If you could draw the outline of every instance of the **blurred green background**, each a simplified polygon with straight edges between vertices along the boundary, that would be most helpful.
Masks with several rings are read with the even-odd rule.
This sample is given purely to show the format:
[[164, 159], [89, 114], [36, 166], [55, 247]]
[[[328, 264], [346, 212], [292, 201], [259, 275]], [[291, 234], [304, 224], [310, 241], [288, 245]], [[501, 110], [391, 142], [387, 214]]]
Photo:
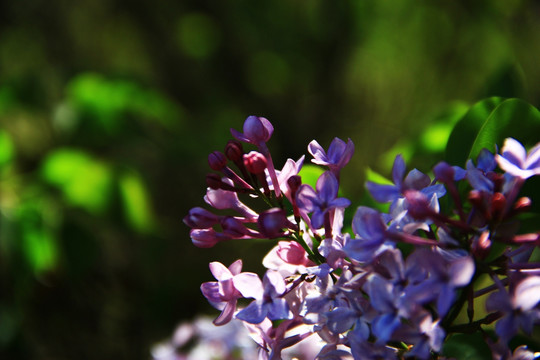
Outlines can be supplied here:
[[151, 345], [169, 336], [178, 322], [211, 309], [199, 291], [200, 282], [212, 280], [207, 263], [216, 259], [226, 264], [243, 257], [246, 271], [259, 271], [262, 254], [273, 245], [265, 242], [230, 242], [209, 250], [194, 248], [182, 219], [189, 209], [203, 204], [208, 152], [223, 149], [233, 127], [240, 130], [247, 115], [266, 116], [277, 129], [269, 145], [279, 169], [287, 157], [299, 158], [314, 137], [326, 148], [333, 137], [352, 138], [356, 146], [355, 158], [343, 174], [344, 192], [357, 204], [362, 195], [366, 166], [386, 175], [397, 150], [426, 171], [443, 151], [450, 127], [475, 102], [487, 96], [521, 97], [536, 107], [540, 106], [540, 5], [539, 1], [373, 0], [344, 1], [300, 0], [257, 2], [244, 0], [224, 1], [21, 0], [0, 3], [0, 359], [148, 359]]

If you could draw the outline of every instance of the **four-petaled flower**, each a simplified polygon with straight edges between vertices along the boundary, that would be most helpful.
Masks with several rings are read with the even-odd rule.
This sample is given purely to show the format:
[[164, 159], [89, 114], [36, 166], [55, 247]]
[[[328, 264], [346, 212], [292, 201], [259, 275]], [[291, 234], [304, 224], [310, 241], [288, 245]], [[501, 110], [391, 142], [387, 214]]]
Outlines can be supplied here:
[[262, 291], [260, 280], [256, 274], [247, 272], [241, 274], [242, 260], [236, 260], [228, 268], [218, 262], [212, 262], [209, 266], [212, 273], [218, 282], [206, 282], [201, 285], [201, 290], [203, 294], [213, 306], [222, 311], [220, 315], [214, 320], [214, 325], [222, 325], [228, 323], [233, 317], [236, 307], [238, 299], [244, 297], [253, 297], [257, 294]]
[[324, 218], [328, 211], [337, 208], [344, 208], [350, 206], [350, 201], [345, 198], [337, 198], [338, 192], [339, 184], [333, 173], [327, 171], [320, 176], [316, 185], [316, 191], [310, 186], [304, 183], [299, 189], [296, 195], [296, 200], [298, 207], [308, 213], [313, 212], [311, 219], [312, 226], [317, 229], [322, 227], [324, 224]]
[[497, 154], [495, 158], [501, 169], [512, 175], [522, 179], [526, 179], [532, 176], [540, 174], [540, 144], [538, 144], [527, 152], [521, 143], [512, 138], [507, 138], [502, 149], [502, 154]]

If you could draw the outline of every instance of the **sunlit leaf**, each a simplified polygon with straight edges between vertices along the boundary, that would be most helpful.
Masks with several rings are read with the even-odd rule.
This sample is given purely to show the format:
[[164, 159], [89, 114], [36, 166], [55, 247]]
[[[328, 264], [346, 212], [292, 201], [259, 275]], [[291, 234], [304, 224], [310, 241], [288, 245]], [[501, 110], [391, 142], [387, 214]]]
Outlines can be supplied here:
[[475, 159], [483, 148], [493, 151], [502, 145], [506, 137], [513, 137], [528, 147], [538, 143], [540, 130], [540, 112], [531, 105], [522, 100], [516, 99], [506, 99], [494, 97], [482, 101], [474, 105], [455, 127], [449, 139], [446, 152], [446, 158], [450, 163], [462, 166], [469, 157]]
[[26, 257], [35, 272], [38, 273], [52, 269], [55, 265], [57, 261], [58, 250], [54, 237], [46, 229], [28, 228], [23, 231], [24, 250], [25, 250]]
[[131, 227], [140, 232], [146, 232], [151, 231], [154, 227], [154, 220], [150, 197], [142, 180], [139, 174], [132, 171], [122, 173], [118, 181], [119, 188], [125, 216], [128, 223]]
[[131, 114], [143, 118], [148, 118], [167, 126], [174, 124], [182, 117], [182, 108], [157, 91], [144, 88], [134, 82], [123, 80], [116, 80], [108, 79], [99, 74], [91, 73], [83, 73], [73, 78], [68, 87], [68, 97], [78, 110], [89, 115], [108, 133], [115, 133], [119, 132], [127, 114]]
[[301, 176], [303, 184], [307, 184], [315, 188], [318, 178], [324, 173], [325, 169], [321, 167], [309, 164], [304, 164], [299, 174]]
[[449, 137], [445, 155], [446, 161], [453, 165], [464, 166], [476, 137], [482, 126], [485, 121], [496, 107], [505, 100], [499, 97], [492, 97], [481, 101], [473, 105], [470, 109], [456, 125]]
[[110, 167], [105, 163], [93, 158], [88, 154], [82, 151], [74, 149], [59, 149], [48, 155], [44, 161], [42, 169], [42, 174], [45, 180], [51, 184], [57, 186], [62, 192], [66, 200], [69, 204], [83, 208], [90, 212], [95, 214], [103, 212], [109, 203], [112, 181], [112, 176]]
[[14, 146], [8, 133], [2, 130], [0, 130], [0, 167], [1, 167], [9, 163], [12, 159], [14, 155]]

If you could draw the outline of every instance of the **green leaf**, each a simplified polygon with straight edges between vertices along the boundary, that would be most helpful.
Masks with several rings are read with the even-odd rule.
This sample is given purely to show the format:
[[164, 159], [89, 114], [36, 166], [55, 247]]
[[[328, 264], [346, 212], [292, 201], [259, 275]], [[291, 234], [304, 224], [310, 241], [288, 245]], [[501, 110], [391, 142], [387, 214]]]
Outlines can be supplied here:
[[144, 233], [151, 231], [154, 227], [154, 218], [150, 198], [140, 175], [133, 171], [121, 173], [121, 175], [118, 182], [121, 198], [123, 204], [126, 220], [131, 227], [137, 231]]
[[450, 135], [446, 149], [445, 157], [447, 162], [453, 165], [464, 166], [466, 161], [469, 157], [470, 151], [477, 135], [485, 121], [496, 107], [505, 100], [499, 97], [492, 97], [481, 101], [473, 105], [470, 109], [456, 125]]
[[307, 184], [315, 188], [318, 179], [325, 171], [324, 169], [318, 166], [309, 164], [305, 164], [300, 171], [299, 174], [301, 176], [303, 184]]
[[53, 152], [46, 157], [42, 166], [42, 175], [45, 181], [59, 188], [62, 192], [66, 200], [69, 204], [83, 208], [94, 214], [99, 214], [103, 212], [109, 204], [112, 181], [112, 176], [110, 167], [106, 163], [99, 161], [83, 151], [74, 149], [60, 149]]
[[456, 126], [450, 136], [446, 151], [446, 158], [449, 163], [463, 166], [467, 159], [475, 159], [483, 148], [493, 151], [503, 145], [504, 139], [512, 137], [519, 141], [527, 147], [534, 145], [539, 141], [540, 125], [540, 112], [535, 107], [520, 99], [489, 98], [474, 105], [464, 117]]
[[492, 358], [491, 351], [483, 339], [481, 334], [477, 333], [471, 334], [454, 334], [444, 344], [442, 353], [448, 357], [463, 360], [491, 360]]
[[0, 130], [0, 167], [2, 167], [8, 164], [13, 159], [14, 155], [14, 146], [12, 141], [8, 133], [2, 130]]

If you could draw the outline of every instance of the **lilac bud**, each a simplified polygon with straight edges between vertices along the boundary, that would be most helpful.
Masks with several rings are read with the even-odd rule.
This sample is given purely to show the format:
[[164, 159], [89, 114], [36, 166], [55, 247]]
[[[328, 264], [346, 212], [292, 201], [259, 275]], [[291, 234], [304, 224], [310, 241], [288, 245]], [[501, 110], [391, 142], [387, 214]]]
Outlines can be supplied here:
[[255, 151], [251, 151], [243, 156], [244, 160], [244, 164], [247, 170], [251, 173], [255, 174], [259, 174], [263, 173], [267, 166], [267, 162], [265, 156], [260, 153]]
[[273, 208], [268, 210], [261, 213], [257, 221], [260, 232], [264, 235], [269, 238], [275, 238], [283, 236], [283, 229], [288, 227], [289, 222], [287, 218], [284, 210], [279, 208]]
[[224, 154], [218, 151], [213, 151], [215, 152], [210, 153], [208, 157], [208, 162], [211, 169], [218, 171], [222, 170], [226, 165], [227, 163], [227, 159]]
[[298, 190], [302, 183], [301, 177], [298, 175], [293, 175], [287, 179], [287, 183], [289, 187], [290, 191], [291, 197], [294, 198], [297, 191]]
[[231, 236], [233, 238], [241, 238], [250, 233], [249, 229], [239, 220], [233, 217], [227, 216], [221, 221], [221, 225], [223, 229], [224, 234]]
[[474, 237], [471, 248], [473, 254], [477, 259], [482, 260], [488, 255], [492, 244], [491, 240], [489, 237], [489, 231], [485, 231], [478, 236]]
[[244, 134], [232, 129], [231, 130], [232, 135], [238, 140], [258, 145], [266, 143], [270, 138], [274, 130], [272, 125], [266, 118], [262, 117], [253, 116], [249, 116], [245, 121], [243, 127]]
[[278, 243], [277, 256], [285, 262], [292, 265], [306, 265], [309, 261], [307, 257], [307, 254], [303, 247], [298, 243], [293, 241], [281, 241]]
[[244, 133], [248, 138], [252, 139], [255, 143], [263, 142], [267, 142], [270, 138], [273, 132], [273, 127], [267, 119], [263, 117], [249, 116], [244, 123], [243, 127]]
[[244, 153], [244, 151], [242, 145], [239, 141], [234, 140], [230, 140], [227, 144], [225, 148], [225, 154], [228, 159], [236, 163], [237, 161], [241, 160]]
[[188, 215], [183, 219], [183, 222], [190, 227], [200, 229], [210, 228], [219, 222], [219, 217], [211, 212], [203, 208], [199, 207], [195, 207], [189, 211]]
[[218, 242], [231, 239], [230, 237], [224, 234], [216, 232], [215, 230], [210, 228], [211, 229], [192, 229], [190, 232], [190, 236], [194, 245], [201, 248], [208, 248], [212, 247], [218, 243]]

